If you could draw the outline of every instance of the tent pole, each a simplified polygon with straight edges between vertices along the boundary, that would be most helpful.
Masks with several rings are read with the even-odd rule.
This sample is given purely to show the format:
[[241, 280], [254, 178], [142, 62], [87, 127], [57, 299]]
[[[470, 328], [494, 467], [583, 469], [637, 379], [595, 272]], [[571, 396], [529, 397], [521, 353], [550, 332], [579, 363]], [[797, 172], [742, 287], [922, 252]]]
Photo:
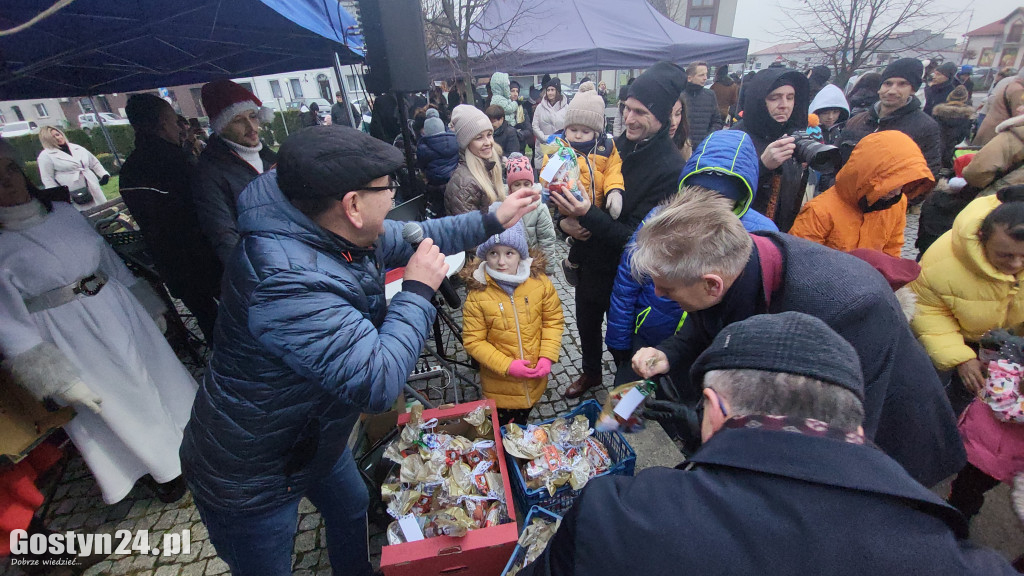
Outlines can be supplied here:
[[102, 118], [101, 114], [94, 102], [92, 94], [87, 96], [87, 97], [102, 131], [108, 146], [112, 153], [119, 169], [123, 166], [119, 154]]
[[354, 128], [359, 129], [352, 114], [352, 102], [350, 98], [344, 82], [344, 77], [341, 68], [340, 57], [336, 51], [334, 55], [335, 63], [334, 67], [341, 93], [342, 92], [345, 103], [345, 111], [350, 121], [350, 125]]

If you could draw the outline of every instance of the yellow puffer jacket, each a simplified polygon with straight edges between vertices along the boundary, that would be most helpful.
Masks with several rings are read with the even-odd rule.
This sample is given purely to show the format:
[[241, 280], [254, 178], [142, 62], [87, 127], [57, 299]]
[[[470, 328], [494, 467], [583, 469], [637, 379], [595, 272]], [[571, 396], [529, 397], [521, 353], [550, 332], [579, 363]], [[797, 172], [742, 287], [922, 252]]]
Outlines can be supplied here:
[[975, 343], [988, 331], [996, 328], [1019, 329], [1024, 321], [1024, 294], [1018, 287], [1024, 273], [1013, 276], [1000, 272], [988, 262], [977, 234], [982, 220], [1001, 203], [994, 195], [975, 199], [957, 217], [951, 231], [947, 232], [932, 245], [921, 260], [922, 273], [910, 286], [918, 296], [917, 311], [911, 323], [912, 328], [938, 369], [947, 370], [976, 357], [975, 351], [965, 343]]
[[508, 368], [514, 359], [525, 359], [531, 367], [542, 357], [550, 359], [553, 363], [558, 361], [564, 324], [564, 318], [560, 300], [551, 280], [544, 274], [545, 260], [539, 254], [532, 262], [530, 275], [524, 283], [518, 286], [511, 297], [488, 276], [484, 273], [482, 261], [478, 266], [466, 266], [473, 273], [465, 275], [468, 291], [463, 310], [463, 342], [467, 352], [481, 364], [480, 375], [485, 397], [495, 400], [498, 409], [523, 409], [531, 407], [540, 400], [546, 389], [548, 378], [520, 379], [508, 376]]
[[[623, 163], [612, 138], [605, 137], [599, 137], [588, 155], [575, 150], [580, 173], [579, 186], [581, 190], [588, 195], [592, 204], [604, 209], [604, 198], [607, 193], [615, 189], [624, 189], [624, 181], [621, 169]], [[542, 150], [545, 154], [543, 159], [542, 168], [547, 165], [551, 154], [557, 147], [546, 145]]]

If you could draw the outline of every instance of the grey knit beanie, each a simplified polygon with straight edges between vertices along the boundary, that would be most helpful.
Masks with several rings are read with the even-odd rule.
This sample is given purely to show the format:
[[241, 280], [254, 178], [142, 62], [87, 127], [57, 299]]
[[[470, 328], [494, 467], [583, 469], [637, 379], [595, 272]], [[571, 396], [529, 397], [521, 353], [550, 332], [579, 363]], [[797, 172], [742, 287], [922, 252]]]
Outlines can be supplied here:
[[567, 107], [564, 126], [567, 127], [575, 125], [585, 126], [600, 135], [605, 132], [605, 119], [604, 115], [605, 103], [604, 99], [598, 95], [593, 82], [584, 82], [579, 88], [577, 93]]
[[462, 104], [455, 107], [451, 115], [451, 126], [456, 135], [458, 145], [460, 150], [465, 150], [469, 144], [476, 136], [485, 131], [494, 129], [489, 119], [482, 111], [471, 105]]

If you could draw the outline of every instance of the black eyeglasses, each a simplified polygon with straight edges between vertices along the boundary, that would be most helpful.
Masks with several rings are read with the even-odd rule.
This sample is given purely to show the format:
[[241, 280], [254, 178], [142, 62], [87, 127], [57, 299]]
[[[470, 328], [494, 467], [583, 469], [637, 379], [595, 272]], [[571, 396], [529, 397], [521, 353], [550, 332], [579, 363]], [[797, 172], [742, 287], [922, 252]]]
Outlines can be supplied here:
[[379, 191], [396, 190], [400, 188], [401, 186], [400, 182], [395, 178], [391, 177], [387, 186], [366, 186], [359, 189], [361, 191]]

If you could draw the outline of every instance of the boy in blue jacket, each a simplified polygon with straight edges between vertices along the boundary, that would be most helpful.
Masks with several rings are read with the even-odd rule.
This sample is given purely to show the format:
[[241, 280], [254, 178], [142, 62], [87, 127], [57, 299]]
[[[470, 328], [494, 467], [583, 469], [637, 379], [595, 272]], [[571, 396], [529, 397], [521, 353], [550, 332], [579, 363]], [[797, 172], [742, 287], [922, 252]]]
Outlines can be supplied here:
[[[685, 314], [673, 300], [656, 296], [652, 281], [648, 280], [641, 284], [634, 279], [631, 272], [632, 253], [631, 246], [644, 223], [640, 223], [621, 259], [613, 289], [608, 317], [606, 344], [618, 367], [615, 385], [639, 379], [629, 366], [633, 351], [645, 346], [655, 346], [676, 332], [685, 320]], [[717, 131], [708, 135], [695, 149], [680, 176], [679, 192], [686, 193], [686, 188], [698, 186], [714, 191], [735, 201], [734, 211], [749, 232], [778, 230], [774, 222], [750, 208], [753, 201], [758, 180], [758, 155], [750, 137], [741, 131]], [[644, 220], [649, 220], [661, 207], [655, 207]]]

